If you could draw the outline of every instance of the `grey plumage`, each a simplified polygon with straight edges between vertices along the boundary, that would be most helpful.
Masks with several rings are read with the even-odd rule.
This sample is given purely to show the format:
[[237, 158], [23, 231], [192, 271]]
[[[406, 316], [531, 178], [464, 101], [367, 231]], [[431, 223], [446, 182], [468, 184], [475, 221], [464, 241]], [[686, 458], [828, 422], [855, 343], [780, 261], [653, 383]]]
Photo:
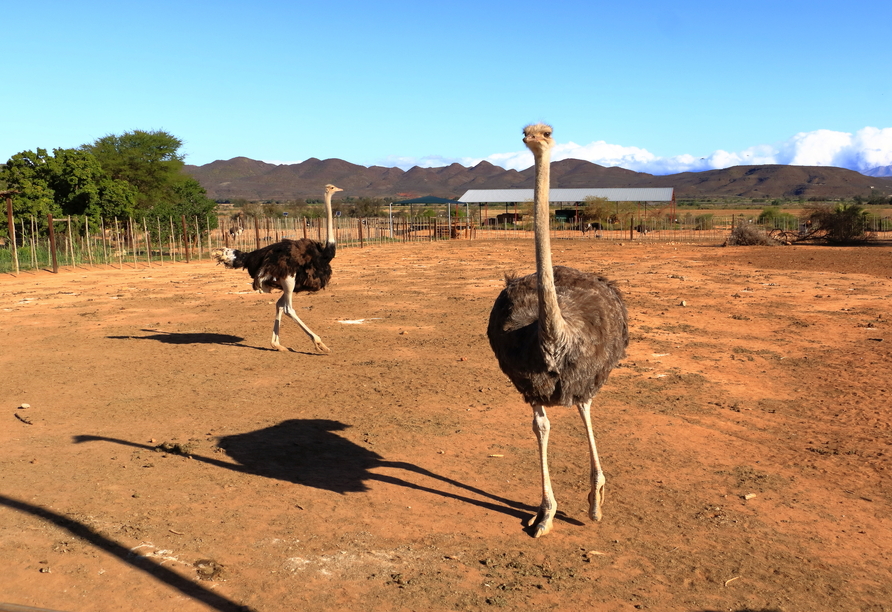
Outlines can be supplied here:
[[487, 333], [493, 351], [502, 369], [529, 405], [572, 406], [591, 400], [607, 379], [611, 370], [624, 357], [628, 341], [627, 311], [616, 284], [602, 277], [562, 266], [554, 266], [554, 277], [560, 311], [567, 325], [566, 339], [550, 350], [539, 341], [539, 314], [536, 273], [519, 278], [506, 278], [506, 286], [497, 299], [491, 311]]

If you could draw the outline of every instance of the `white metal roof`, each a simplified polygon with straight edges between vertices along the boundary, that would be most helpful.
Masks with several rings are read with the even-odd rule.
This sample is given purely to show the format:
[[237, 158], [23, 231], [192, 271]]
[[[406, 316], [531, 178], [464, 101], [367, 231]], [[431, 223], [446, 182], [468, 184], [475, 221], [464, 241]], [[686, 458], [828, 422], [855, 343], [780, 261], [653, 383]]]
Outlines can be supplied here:
[[[571, 189], [550, 189], [549, 202], [583, 202], [587, 196], [605, 198], [609, 201], [652, 202], [669, 202], [673, 200], [674, 188], [575, 188]], [[466, 203], [499, 203], [533, 201], [533, 189], [473, 189], [468, 191], [457, 200]]]

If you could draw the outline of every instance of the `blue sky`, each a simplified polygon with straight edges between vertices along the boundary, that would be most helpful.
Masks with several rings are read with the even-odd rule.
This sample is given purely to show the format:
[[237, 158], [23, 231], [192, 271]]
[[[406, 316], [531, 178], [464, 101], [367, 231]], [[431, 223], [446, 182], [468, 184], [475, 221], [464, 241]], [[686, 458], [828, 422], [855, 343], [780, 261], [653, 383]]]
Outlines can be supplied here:
[[294, 163], [310, 158], [338, 158], [361, 165], [412, 166], [472, 165], [484, 159], [509, 168], [526, 168], [533, 162], [520, 140], [523, 125], [545, 120], [555, 127], [556, 159], [572, 157], [658, 174], [753, 163], [836, 165], [860, 170], [892, 164], [892, 3], [887, 0], [731, 2], [577, 1], [319, 1], [117, 2], [48, 0], [38, 3], [6, 3], [2, 11], [3, 92], [0, 96], [0, 160], [26, 149], [75, 147], [106, 135], [135, 130], [165, 130], [182, 139], [187, 163], [199, 165], [238, 156], [278, 163]]

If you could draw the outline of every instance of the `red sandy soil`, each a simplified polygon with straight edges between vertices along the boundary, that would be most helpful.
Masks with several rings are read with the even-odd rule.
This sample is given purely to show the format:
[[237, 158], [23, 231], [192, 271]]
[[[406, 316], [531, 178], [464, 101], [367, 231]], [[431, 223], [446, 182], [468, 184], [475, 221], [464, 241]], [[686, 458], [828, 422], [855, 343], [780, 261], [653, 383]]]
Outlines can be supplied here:
[[560, 513], [549, 536], [533, 540], [522, 525], [539, 503], [538, 461], [529, 408], [498, 369], [485, 337], [487, 317], [506, 271], [532, 272], [531, 241], [422, 243], [340, 251], [328, 290], [295, 298], [300, 315], [333, 351], [319, 355], [294, 323], [282, 323], [286, 354], [268, 348], [276, 296], [251, 293], [247, 274], [202, 262], [150, 267], [34, 273], [0, 277], [0, 602], [69, 611], [487, 610], [876, 611], [892, 609], [892, 498], [889, 394], [892, 360], [892, 248], [721, 247], [566, 240], [554, 242], [554, 261], [617, 279], [630, 309], [631, 347], [593, 405], [598, 446], [607, 476], [603, 522], [587, 520], [588, 457], [580, 420], [574, 409], [552, 409], [551, 466]]

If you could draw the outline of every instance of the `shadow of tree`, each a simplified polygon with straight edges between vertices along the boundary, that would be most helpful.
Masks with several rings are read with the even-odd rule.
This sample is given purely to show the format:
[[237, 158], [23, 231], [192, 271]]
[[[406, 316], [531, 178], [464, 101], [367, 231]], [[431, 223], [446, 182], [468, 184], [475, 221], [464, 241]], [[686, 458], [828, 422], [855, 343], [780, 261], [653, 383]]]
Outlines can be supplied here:
[[0, 495], [0, 506], [5, 506], [14, 510], [31, 515], [53, 524], [90, 544], [115, 556], [125, 563], [150, 575], [159, 581], [165, 583], [193, 600], [199, 601], [220, 612], [251, 612], [251, 608], [236, 603], [219, 594], [209, 590], [150, 559], [133, 553], [126, 547], [110, 539], [94, 530], [89, 526], [43, 507], [2, 495]]
[[[220, 438], [218, 444], [235, 463], [189, 453], [190, 458], [219, 467], [343, 494], [368, 491], [368, 482], [375, 481], [426, 492], [504, 514], [522, 520], [535, 513], [537, 508], [498, 496], [407, 462], [391, 461], [334, 433], [345, 429], [349, 426], [337, 421], [322, 419], [291, 419], [267, 428]], [[154, 447], [118, 439], [95, 436], [81, 435], [74, 438], [75, 443], [102, 441], [149, 449]], [[556, 519], [575, 525], [584, 524], [559, 512]], [[391, 474], [390, 470], [398, 470], [397, 475]], [[436, 487], [429, 480], [439, 483]], [[386, 470], [382, 474], [374, 470]]]

